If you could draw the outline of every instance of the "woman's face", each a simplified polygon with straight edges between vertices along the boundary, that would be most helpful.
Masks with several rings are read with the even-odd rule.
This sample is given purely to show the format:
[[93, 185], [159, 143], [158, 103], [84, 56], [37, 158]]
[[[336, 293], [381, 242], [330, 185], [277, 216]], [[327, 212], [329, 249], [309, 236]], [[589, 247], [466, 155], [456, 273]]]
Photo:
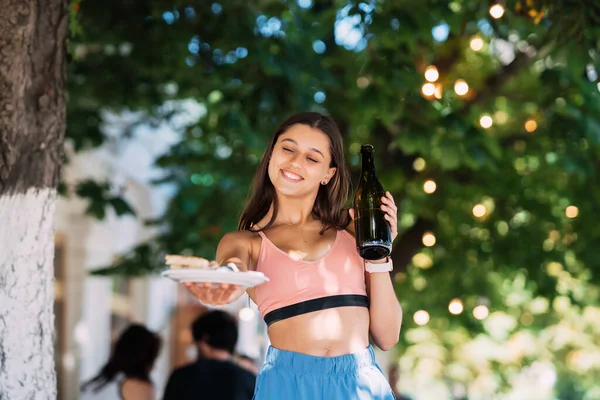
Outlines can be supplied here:
[[268, 168], [269, 177], [277, 192], [289, 196], [295, 196], [300, 197], [317, 191], [322, 182], [331, 180], [337, 168], [329, 168], [331, 162], [330, 143], [328, 136], [319, 130], [300, 124], [291, 126], [286, 132], [280, 135], [273, 149]]

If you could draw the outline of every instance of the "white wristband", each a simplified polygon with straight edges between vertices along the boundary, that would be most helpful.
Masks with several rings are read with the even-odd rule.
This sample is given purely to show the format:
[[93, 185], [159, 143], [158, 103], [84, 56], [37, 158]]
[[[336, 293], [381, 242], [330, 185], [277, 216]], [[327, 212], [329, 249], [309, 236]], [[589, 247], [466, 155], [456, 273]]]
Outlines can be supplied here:
[[365, 270], [370, 273], [372, 273], [389, 272], [393, 270], [393, 265], [392, 261], [390, 257], [387, 257], [387, 261], [384, 263], [371, 263], [370, 261], [366, 260], [365, 261]]

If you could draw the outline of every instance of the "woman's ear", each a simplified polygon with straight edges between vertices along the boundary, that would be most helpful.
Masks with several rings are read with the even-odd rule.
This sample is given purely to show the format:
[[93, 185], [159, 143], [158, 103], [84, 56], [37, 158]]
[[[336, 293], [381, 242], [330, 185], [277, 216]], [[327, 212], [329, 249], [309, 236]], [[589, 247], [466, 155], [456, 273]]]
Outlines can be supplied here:
[[331, 179], [332, 179], [335, 174], [337, 170], [336, 166], [331, 168], [329, 168], [328, 173], [326, 177], [328, 183]]

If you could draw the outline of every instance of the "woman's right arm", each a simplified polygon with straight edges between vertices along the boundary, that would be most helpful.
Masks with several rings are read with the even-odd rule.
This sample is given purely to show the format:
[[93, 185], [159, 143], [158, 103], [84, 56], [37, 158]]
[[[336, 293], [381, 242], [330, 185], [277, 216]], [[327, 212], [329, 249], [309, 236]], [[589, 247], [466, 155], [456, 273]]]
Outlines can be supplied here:
[[[237, 231], [228, 233], [221, 239], [217, 248], [216, 259], [219, 265], [225, 265], [229, 263], [235, 264], [240, 271], [247, 271], [251, 258], [251, 244], [247, 232], [242, 232]], [[214, 285], [211, 283], [196, 283], [188, 282], [184, 284], [192, 294], [199, 299], [202, 303], [210, 305], [222, 305], [230, 303], [236, 300], [244, 293], [245, 289], [241, 288], [237, 285], [226, 284]]]
[[251, 258], [251, 243], [247, 232], [236, 231], [225, 234], [218, 244], [216, 255], [216, 259], [220, 265], [225, 265], [229, 263], [234, 263], [240, 271], [247, 271]]

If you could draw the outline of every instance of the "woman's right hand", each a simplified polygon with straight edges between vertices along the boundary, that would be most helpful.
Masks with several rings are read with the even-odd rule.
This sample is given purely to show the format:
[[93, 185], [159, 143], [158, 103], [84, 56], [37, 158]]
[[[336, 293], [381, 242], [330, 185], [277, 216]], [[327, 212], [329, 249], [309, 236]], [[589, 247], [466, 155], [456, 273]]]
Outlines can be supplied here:
[[235, 285], [230, 284], [205, 282], [185, 282], [184, 284], [191, 293], [203, 303], [209, 305], [225, 305], [239, 298], [244, 293], [245, 288]]

